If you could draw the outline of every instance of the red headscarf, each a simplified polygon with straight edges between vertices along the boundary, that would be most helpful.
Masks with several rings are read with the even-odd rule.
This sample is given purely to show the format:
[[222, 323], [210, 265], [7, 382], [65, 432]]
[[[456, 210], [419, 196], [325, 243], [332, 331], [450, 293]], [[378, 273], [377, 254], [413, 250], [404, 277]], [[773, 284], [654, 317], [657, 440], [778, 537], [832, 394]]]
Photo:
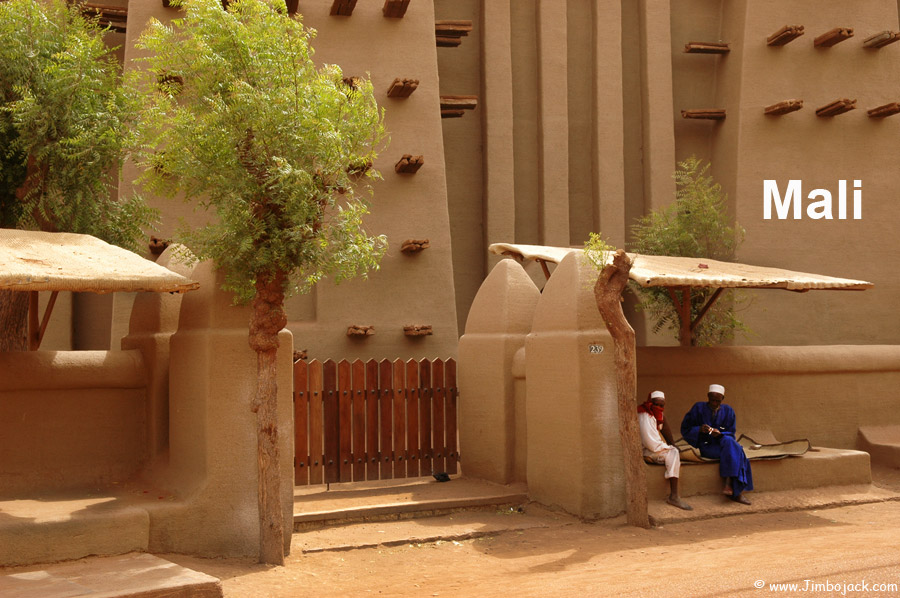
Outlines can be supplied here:
[[663, 424], [664, 410], [665, 409], [652, 403], [652, 399], [648, 398], [645, 402], [637, 406], [638, 413], [647, 413], [656, 419], [658, 427]]

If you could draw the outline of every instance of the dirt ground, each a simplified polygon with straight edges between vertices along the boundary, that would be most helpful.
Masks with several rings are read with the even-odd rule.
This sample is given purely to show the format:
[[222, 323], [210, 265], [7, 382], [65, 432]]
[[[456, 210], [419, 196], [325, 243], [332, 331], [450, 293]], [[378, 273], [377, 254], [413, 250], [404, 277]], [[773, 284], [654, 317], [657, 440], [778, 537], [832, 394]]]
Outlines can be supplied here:
[[[510, 596], [521, 597], [572, 596], [900, 596], [900, 502], [886, 502], [817, 510], [751, 514], [671, 524], [646, 530], [626, 526], [621, 519], [587, 524], [558, 514], [549, 514], [557, 521], [554, 525], [507, 531], [476, 538], [364, 548], [337, 552], [303, 553], [302, 534], [295, 534], [293, 550], [284, 567], [266, 567], [246, 561], [201, 559], [164, 554], [170, 560], [220, 578], [227, 598], [276, 598], [350, 596]], [[531, 507], [510, 517], [547, 517], [547, 511]], [[797, 584], [793, 589], [770, 584]]]

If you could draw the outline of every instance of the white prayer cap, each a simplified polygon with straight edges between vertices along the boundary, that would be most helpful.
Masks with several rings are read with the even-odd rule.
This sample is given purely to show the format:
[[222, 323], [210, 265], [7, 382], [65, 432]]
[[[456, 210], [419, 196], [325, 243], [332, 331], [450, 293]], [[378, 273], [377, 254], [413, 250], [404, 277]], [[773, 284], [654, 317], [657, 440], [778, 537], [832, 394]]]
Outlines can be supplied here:
[[720, 394], [724, 396], [725, 392], [724, 386], [716, 384], [710, 384], [708, 392], [712, 393], [716, 393]]
[[652, 391], [650, 395], [650, 399], [659, 398], [665, 399], [665, 394], [661, 391], [656, 390], [658, 391]]

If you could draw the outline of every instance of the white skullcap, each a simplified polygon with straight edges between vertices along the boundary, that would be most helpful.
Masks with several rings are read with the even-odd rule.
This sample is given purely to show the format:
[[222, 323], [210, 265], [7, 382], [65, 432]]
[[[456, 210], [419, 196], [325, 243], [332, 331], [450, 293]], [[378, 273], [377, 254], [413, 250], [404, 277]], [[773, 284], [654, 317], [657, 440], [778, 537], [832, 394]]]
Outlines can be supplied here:
[[724, 396], [725, 392], [724, 386], [716, 384], [710, 384], [708, 392], [712, 393], [716, 393], [720, 394]]
[[658, 391], [655, 391], [651, 392], [650, 397], [652, 399], [656, 398], [660, 398], [665, 399], [665, 394], [661, 391], [656, 390]]

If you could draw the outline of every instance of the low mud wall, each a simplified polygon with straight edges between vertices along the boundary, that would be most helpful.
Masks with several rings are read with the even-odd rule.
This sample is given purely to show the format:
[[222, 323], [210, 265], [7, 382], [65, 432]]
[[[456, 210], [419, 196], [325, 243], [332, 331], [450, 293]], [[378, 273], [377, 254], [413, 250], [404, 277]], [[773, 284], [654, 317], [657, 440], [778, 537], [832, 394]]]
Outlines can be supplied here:
[[92, 489], [125, 480], [135, 473], [146, 458], [145, 406], [146, 398], [146, 375], [140, 351], [111, 351], [55, 352], [51, 351], [0, 353], [0, 498], [32, 497], [36, 494]]
[[886, 345], [868, 346], [842, 345], [838, 346], [772, 346], [693, 348], [671, 347], [640, 347], [637, 352], [639, 401], [653, 390], [663, 390], [667, 397], [666, 413], [671, 425], [676, 428], [693, 403], [706, 400], [708, 385], [715, 382], [726, 387], [726, 400], [736, 411], [738, 432], [750, 435], [756, 430], [770, 430], [779, 441], [807, 437], [814, 445], [849, 449], [856, 448], [859, 426], [900, 424], [900, 346]]

